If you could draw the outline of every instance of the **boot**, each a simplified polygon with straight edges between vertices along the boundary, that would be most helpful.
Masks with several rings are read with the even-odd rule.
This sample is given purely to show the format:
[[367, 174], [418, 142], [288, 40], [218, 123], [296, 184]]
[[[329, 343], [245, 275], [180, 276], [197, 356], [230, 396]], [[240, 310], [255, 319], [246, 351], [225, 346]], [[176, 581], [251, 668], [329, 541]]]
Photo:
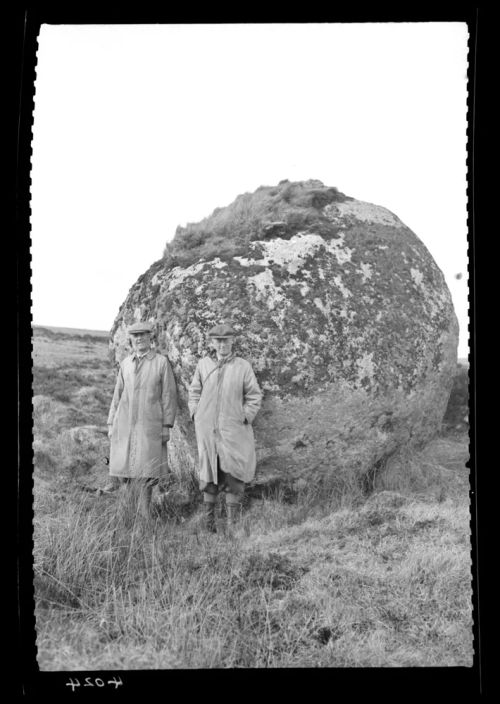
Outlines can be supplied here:
[[207, 532], [213, 533], [217, 533], [216, 526], [216, 521], [215, 512], [216, 506], [215, 502], [204, 502], [205, 520], [205, 528]]
[[240, 515], [240, 503], [228, 503], [226, 500], [226, 518], [227, 528], [230, 529], [235, 526], [238, 522]]

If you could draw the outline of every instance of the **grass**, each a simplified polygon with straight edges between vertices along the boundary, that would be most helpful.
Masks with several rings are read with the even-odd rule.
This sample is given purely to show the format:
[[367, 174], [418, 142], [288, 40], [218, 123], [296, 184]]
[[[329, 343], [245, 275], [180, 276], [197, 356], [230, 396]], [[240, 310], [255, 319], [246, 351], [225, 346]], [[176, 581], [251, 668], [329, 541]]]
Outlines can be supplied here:
[[73, 367], [79, 365], [86, 368], [101, 368], [109, 357], [109, 336], [97, 336], [78, 334], [67, 335], [60, 331], [55, 333], [52, 329], [39, 328], [34, 327], [33, 332], [33, 362], [38, 371], [41, 366], [50, 369], [57, 369], [64, 365]]
[[[163, 256], [163, 265], [172, 266], [188, 266], [201, 258], [208, 259], [217, 256], [221, 258], [245, 254], [250, 241], [266, 239], [266, 237], [279, 235], [288, 238], [300, 231], [305, 231], [312, 227], [318, 232], [327, 223], [320, 209], [329, 203], [346, 201], [347, 197], [333, 187], [325, 187], [320, 181], [294, 182], [283, 180], [275, 187], [260, 186], [253, 194], [247, 193], [238, 196], [233, 203], [224, 208], [218, 208], [208, 217], [197, 223], [190, 223], [185, 227], [178, 227], [173, 240], [166, 245]], [[331, 231], [331, 224], [326, 228]]]
[[235, 540], [203, 534], [194, 517], [180, 525], [157, 520], [147, 527], [137, 519], [127, 525], [111, 500], [104, 507], [89, 496], [67, 506], [52, 521], [38, 526], [35, 558], [39, 665], [43, 669], [69, 669], [255, 667], [319, 667], [471, 665], [470, 577], [467, 511], [449, 500], [439, 505], [424, 505], [411, 500], [392, 512], [347, 509], [294, 525], [286, 511], [276, 521], [276, 506], [251, 508], [244, 519], [250, 530]]
[[472, 651], [467, 439], [463, 433], [444, 433], [419, 452], [401, 459], [374, 480], [371, 495], [350, 486], [309, 484], [293, 492], [276, 487], [258, 495], [250, 492], [236, 536], [225, 535], [223, 506], [219, 506], [218, 533], [210, 536], [202, 530], [200, 497], [195, 484], [171, 477], [157, 500], [154, 517], [148, 522], [137, 515], [136, 506], [124, 490], [103, 497], [83, 489], [103, 485], [108, 475], [102, 458], [107, 450], [106, 436], [100, 433], [111, 397], [113, 374], [99, 358], [98, 341], [87, 365], [69, 339], [62, 367], [34, 366], [34, 428], [35, 470], [34, 561], [38, 660], [41, 670], [144, 669], [199, 668], [471, 666]]

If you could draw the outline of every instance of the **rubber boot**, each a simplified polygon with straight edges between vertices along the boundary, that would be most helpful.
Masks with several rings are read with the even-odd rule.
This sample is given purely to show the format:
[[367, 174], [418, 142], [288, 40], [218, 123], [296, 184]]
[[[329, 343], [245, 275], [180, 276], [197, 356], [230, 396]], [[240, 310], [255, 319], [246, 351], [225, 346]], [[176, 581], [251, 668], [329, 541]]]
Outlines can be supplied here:
[[217, 533], [216, 524], [216, 517], [215, 515], [216, 505], [215, 501], [204, 501], [205, 521], [204, 525], [207, 532], [213, 533]]

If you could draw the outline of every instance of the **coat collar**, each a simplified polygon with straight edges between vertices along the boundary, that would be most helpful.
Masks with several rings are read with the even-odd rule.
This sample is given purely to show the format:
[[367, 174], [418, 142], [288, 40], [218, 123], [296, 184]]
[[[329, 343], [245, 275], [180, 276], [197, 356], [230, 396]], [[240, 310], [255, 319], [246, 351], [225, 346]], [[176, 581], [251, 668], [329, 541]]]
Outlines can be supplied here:
[[156, 353], [152, 350], [151, 350], [141, 357], [138, 357], [135, 352], [131, 354], [132, 360], [136, 360], [141, 361], [146, 358], [146, 359], [150, 360], [154, 358], [155, 354]]
[[217, 365], [217, 366], [221, 367], [231, 362], [235, 357], [234, 353], [231, 353], [228, 357], [222, 360], [218, 360], [216, 356], [214, 361]]
[[214, 365], [213, 368], [222, 367], [236, 359], [238, 356], [233, 353], [225, 360], [219, 362], [215, 354], [208, 353], [204, 358], [207, 359]]

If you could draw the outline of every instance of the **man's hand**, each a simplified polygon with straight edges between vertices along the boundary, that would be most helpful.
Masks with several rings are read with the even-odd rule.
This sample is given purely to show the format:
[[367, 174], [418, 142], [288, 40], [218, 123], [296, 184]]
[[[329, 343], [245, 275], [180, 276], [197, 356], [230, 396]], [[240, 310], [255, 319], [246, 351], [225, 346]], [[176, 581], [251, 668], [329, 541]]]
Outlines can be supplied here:
[[112, 435], [112, 425], [108, 425], [108, 438], [111, 439]]
[[170, 430], [167, 426], [162, 428], [161, 436], [161, 440], [162, 444], [166, 444], [169, 441], [170, 437]]

